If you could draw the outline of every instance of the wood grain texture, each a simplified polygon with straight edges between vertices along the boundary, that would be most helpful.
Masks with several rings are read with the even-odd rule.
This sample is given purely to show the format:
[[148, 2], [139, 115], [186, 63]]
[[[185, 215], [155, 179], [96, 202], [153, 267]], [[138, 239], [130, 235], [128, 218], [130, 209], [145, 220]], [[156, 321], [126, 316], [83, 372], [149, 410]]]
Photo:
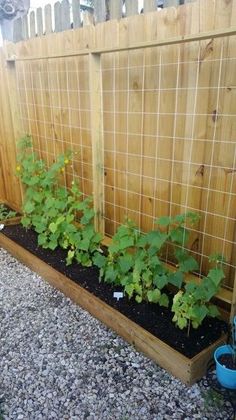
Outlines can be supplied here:
[[[201, 214], [201, 219], [191, 232], [189, 247], [193, 255], [197, 256], [203, 274], [208, 272], [208, 257], [211, 253], [224, 251], [227, 260], [225, 285], [230, 289], [231, 297], [235, 278], [236, 253], [235, 248], [235, 151], [235, 73], [233, 64], [235, 60], [235, 1], [221, 1], [200, 0], [176, 8], [172, 7], [156, 12], [133, 16], [96, 25], [37, 38], [6, 47], [6, 54], [14, 61], [15, 55], [18, 68], [29, 75], [27, 92], [22, 92], [22, 99], [26, 104], [23, 114], [25, 119], [25, 130], [29, 128], [35, 135], [41, 153], [48, 161], [59, 152], [71, 147], [79, 152], [79, 157], [75, 162], [75, 172], [86, 195], [94, 191], [93, 172], [93, 149], [91, 141], [91, 129], [93, 122], [89, 81], [89, 53], [101, 54], [102, 90], [103, 88], [100, 133], [104, 136], [105, 222], [105, 234], [112, 235], [128, 213], [145, 231], [153, 227], [155, 218], [162, 215], [179, 213], [191, 209]], [[3, 155], [15, 157], [15, 146], [5, 141], [4, 120], [0, 129]], [[11, 183], [6, 191], [7, 197], [19, 196], [19, 187]], [[220, 93], [217, 101], [217, 91], [221, 53], [223, 44]], [[3, 164], [5, 179], [14, 179], [7, 165]], [[2, 109], [7, 122], [9, 110], [7, 100]], [[2, 80], [3, 92], [10, 98], [11, 86], [7, 93]], [[71, 174], [67, 174], [67, 183], [71, 178]]]
[[191, 359], [185, 357], [129, 319], [69, 279], [8, 238], [1, 233], [0, 236], [0, 245], [20, 261], [39, 274], [53, 286], [62, 292], [67, 296], [109, 327], [115, 331], [127, 341], [153, 360], [159, 365], [188, 385], [192, 385], [205, 374], [208, 361], [210, 360], [214, 352], [215, 348], [222, 344], [226, 338], [225, 335], [215, 343]]

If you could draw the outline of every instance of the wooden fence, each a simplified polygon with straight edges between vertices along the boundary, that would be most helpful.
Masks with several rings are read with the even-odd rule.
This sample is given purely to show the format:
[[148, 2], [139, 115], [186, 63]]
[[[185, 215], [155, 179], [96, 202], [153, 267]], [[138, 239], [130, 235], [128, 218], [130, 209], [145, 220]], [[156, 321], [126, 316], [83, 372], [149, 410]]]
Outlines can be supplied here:
[[143, 9], [139, 10], [139, 0], [94, 0], [94, 7], [86, 7], [81, 4], [80, 0], [71, 0], [71, 4], [68, 0], [56, 1], [53, 7], [49, 3], [43, 8], [40, 7], [35, 10], [31, 10], [30, 14], [19, 18], [14, 21], [13, 36], [13, 41], [16, 42], [55, 32], [56, 33], [74, 28], [75, 29], [80, 27], [103, 22], [110, 19], [118, 19], [135, 15], [139, 13], [149, 13], [157, 10], [158, 6], [165, 7], [172, 7], [191, 2], [195, 0], [144, 0], [143, 3]]
[[191, 229], [190, 249], [199, 261], [202, 275], [208, 270], [208, 256], [215, 252], [226, 255], [226, 274], [224, 300], [230, 303], [235, 279], [236, 255], [235, 251], [236, 167], [236, 127], [235, 122], [236, 100], [236, 39], [235, 34], [236, 0], [199, 0], [193, 3], [156, 12], [144, 14], [40, 37], [5, 46], [1, 53], [0, 92], [0, 154], [2, 173], [1, 196], [18, 208], [21, 203], [21, 193], [19, 184], [14, 174], [17, 138], [26, 133], [32, 134], [36, 151], [49, 163], [60, 153], [70, 148], [78, 153], [74, 160], [73, 168], [68, 169], [64, 179], [68, 185], [75, 176], [79, 181], [84, 195], [93, 194], [97, 213], [96, 224], [108, 236], [113, 234], [118, 226], [128, 215], [145, 231], [154, 227], [155, 219], [160, 216], [180, 213], [189, 210], [198, 212], [201, 216], [199, 224]]

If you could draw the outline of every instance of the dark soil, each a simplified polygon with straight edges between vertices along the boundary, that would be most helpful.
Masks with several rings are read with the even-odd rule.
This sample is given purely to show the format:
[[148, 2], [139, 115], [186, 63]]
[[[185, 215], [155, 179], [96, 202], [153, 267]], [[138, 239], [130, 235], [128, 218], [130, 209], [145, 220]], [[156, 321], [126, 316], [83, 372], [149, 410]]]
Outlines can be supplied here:
[[236, 370], [236, 361], [231, 354], [223, 354], [218, 358], [218, 362], [225, 367], [232, 370]]
[[25, 230], [21, 225], [5, 226], [5, 229], [1, 232], [60, 272], [64, 274], [76, 283], [84, 288], [114, 308], [175, 349], [187, 357], [191, 358], [200, 352], [221, 337], [222, 333], [227, 331], [227, 327], [226, 323], [218, 319], [206, 318], [201, 326], [197, 330], [191, 329], [189, 338], [187, 335], [187, 331], [176, 328], [172, 320], [173, 314], [169, 309], [161, 307], [157, 304], [137, 303], [133, 300], [129, 300], [125, 297], [118, 301], [113, 298], [113, 292], [122, 290], [101, 282], [99, 282], [99, 273], [96, 267], [85, 268], [75, 263], [67, 267], [65, 263], [66, 252], [58, 247], [55, 251], [46, 250], [37, 245], [37, 234], [31, 230]]

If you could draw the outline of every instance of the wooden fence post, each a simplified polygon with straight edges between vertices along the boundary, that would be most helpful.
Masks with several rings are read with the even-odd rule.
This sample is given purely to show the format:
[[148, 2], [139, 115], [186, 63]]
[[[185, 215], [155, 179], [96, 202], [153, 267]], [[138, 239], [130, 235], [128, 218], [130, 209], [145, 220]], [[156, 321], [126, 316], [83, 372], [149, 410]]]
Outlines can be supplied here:
[[126, 0], [125, 4], [126, 6], [126, 16], [130, 16], [138, 14], [138, 0]]
[[95, 217], [95, 229], [104, 235], [105, 228], [104, 223], [104, 139], [103, 135], [102, 90], [101, 58], [100, 54], [90, 54], [89, 59], [89, 71], [90, 93], [91, 124], [92, 148], [93, 174], [93, 194]]
[[[8, 138], [7, 145], [8, 153], [11, 158], [10, 162], [8, 162], [8, 165], [11, 169], [9, 175], [14, 183], [20, 187], [18, 188], [14, 188], [14, 198], [12, 201], [18, 208], [21, 203], [23, 196], [23, 192], [21, 184], [14, 174], [15, 172], [15, 163], [17, 151], [16, 148], [16, 142], [22, 137], [23, 133], [22, 121], [21, 122], [19, 103], [19, 95], [17, 87], [16, 65], [14, 60], [7, 62], [5, 70], [5, 75], [6, 89], [8, 98], [6, 100], [9, 104], [8, 114], [5, 118], [7, 117], [8, 121], [7, 125], [12, 126], [12, 135]], [[4, 60], [8, 55], [8, 50], [6, 45], [3, 49]]]

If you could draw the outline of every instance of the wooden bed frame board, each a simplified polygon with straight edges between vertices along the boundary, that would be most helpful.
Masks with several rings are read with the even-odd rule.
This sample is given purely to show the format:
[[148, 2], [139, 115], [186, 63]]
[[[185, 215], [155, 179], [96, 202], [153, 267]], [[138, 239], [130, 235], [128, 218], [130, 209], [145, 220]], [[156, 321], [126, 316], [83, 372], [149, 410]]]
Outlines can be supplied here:
[[73, 301], [78, 304], [92, 315], [116, 332], [127, 341], [170, 373], [178, 378], [187, 385], [192, 385], [206, 373], [207, 365], [213, 354], [215, 348], [222, 344], [226, 341], [226, 335], [224, 335], [209, 347], [190, 359], [173, 349], [119, 312], [108, 305], [47, 264], [1, 233], [0, 234], [0, 246], [4, 248], [16, 258], [43, 277], [51, 285], [62, 292]]

